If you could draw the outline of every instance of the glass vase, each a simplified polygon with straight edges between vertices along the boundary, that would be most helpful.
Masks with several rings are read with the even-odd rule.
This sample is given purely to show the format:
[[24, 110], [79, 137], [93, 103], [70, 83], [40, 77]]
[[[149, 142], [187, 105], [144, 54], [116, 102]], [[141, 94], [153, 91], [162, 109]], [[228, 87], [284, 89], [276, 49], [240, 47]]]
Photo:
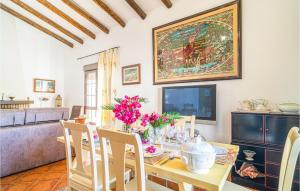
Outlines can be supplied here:
[[163, 139], [163, 129], [160, 127], [153, 127], [151, 128], [152, 130], [151, 134], [149, 131], [149, 136], [151, 136], [151, 142], [154, 144], [161, 144]]
[[131, 133], [132, 131], [131, 125], [129, 125], [123, 124], [123, 126], [122, 131], [127, 133]]

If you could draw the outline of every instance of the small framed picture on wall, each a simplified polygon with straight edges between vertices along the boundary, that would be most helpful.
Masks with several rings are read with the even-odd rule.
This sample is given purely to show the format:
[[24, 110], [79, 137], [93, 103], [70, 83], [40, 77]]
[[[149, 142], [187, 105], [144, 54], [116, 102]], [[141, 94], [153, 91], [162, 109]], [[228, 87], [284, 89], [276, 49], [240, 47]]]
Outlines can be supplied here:
[[125, 85], [140, 84], [141, 82], [141, 68], [140, 64], [135, 64], [133, 65], [123, 66], [122, 69], [122, 84]]
[[55, 93], [55, 80], [41, 79], [39, 79], [35, 78], [34, 81], [34, 85], [33, 83], [34, 88], [33, 92], [48, 93]]

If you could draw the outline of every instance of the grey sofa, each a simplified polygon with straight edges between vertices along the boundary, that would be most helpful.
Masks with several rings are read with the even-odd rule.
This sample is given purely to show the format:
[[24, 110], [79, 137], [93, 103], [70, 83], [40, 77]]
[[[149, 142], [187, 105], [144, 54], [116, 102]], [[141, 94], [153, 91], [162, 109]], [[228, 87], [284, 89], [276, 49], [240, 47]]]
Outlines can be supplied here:
[[6, 176], [15, 173], [60, 160], [65, 159], [65, 149], [63, 144], [57, 142], [56, 138], [63, 135], [63, 131], [59, 124], [59, 120], [67, 120], [69, 117], [69, 108], [29, 108], [31, 109], [17, 110], [0, 110], [0, 155], [1, 159], [0, 166], [0, 177]]

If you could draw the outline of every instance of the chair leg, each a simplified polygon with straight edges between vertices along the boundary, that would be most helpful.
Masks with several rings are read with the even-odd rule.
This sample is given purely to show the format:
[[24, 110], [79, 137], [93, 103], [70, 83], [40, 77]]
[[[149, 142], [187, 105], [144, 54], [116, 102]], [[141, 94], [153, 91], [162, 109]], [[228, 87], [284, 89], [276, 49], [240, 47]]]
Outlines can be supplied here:
[[192, 191], [193, 190], [193, 186], [190, 184], [186, 184], [188, 183], [180, 182], [182, 183], [178, 183], [179, 191]]

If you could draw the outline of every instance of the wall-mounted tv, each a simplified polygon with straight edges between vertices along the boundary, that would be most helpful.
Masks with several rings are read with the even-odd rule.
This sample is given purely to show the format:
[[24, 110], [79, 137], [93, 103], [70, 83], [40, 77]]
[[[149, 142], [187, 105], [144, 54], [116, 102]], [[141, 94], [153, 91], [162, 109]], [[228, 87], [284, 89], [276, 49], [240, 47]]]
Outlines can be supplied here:
[[210, 122], [215, 123], [216, 121], [216, 84], [210, 85], [188, 86], [166, 87], [162, 88], [162, 112], [177, 112], [184, 116], [195, 115], [197, 120]]

